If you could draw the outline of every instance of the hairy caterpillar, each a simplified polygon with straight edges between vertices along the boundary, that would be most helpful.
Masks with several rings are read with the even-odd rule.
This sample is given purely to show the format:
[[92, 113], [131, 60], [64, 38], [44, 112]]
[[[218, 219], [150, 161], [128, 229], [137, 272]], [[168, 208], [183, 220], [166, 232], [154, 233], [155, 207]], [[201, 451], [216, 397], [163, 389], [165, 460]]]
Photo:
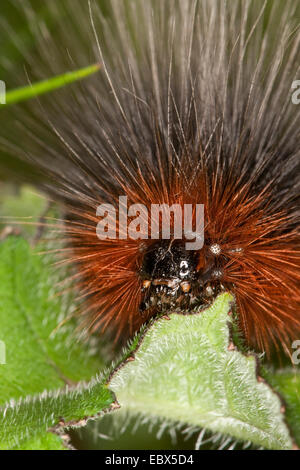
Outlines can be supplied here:
[[[292, 339], [300, 335], [299, 258], [299, 138], [300, 107], [293, 104], [291, 98], [292, 83], [299, 77], [299, 18], [296, 2], [193, 0], [112, 1], [104, 5], [96, 1], [51, 1], [48, 6], [52, 26], [47, 28], [29, 4], [18, 6], [20, 13], [30, 22], [35, 48], [25, 56], [27, 73], [32, 81], [97, 61], [102, 64], [102, 72], [92, 79], [44, 98], [4, 112], [0, 144], [6, 158], [2, 156], [2, 169], [37, 184], [64, 207], [65, 219], [63, 229], [66, 245], [65, 260], [77, 266], [77, 290], [83, 302], [82, 315], [84, 325], [89, 331], [112, 330], [116, 336], [132, 334], [150, 317], [160, 311], [177, 308], [189, 309], [198, 303], [205, 305], [224, 287], [235, 293], [240, 327], [251, 346], [270, 353], [274, 346], [289, 351]], [[187, 252], [182, 241], [142, 239], [121, 238], [100, 241], [95, 231], [99, 220], [95, 212], [101, 202], [117, 206], [119, 196], [127, 196], [129, 204], [142, 204], [149, 208], [151, 204], [204, 204], [205, 240], [203, 249]], [[11, 64], [5, 64], [14, 86]]]

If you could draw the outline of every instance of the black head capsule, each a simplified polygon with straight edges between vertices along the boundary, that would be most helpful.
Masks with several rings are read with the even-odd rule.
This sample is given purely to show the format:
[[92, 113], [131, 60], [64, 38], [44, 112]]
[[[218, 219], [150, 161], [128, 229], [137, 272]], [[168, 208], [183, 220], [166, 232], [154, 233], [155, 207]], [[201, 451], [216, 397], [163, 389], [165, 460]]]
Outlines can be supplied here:
[[223, 276], [223, 272], [218, 263], [216, 253], [214, 257], [208, 249], [208, 256], [205, 256], [205, 251], [197, 251], [187, 250], [184, 241], [178, 240], [160, 240], [149, 247], [145, 252], [140, 275], [142, 282], [142, 286], [143, 298], [140, 307], [141, 312], [151, 309], [154, 313], [157, 311], [164, 311], [178, 308], [182, 310], [187, 310], [196, 305], [206, 304], [211, 302], [220, 289], [220, 282]]
[[184, 281], [192, 281], [196, 279], [196, 271], [198, 260], [198, 252], [186, 250], [184, 242], [175, 240], [162, 240], [149, 247], [145, 254], [141, 273], [142, 279], [153, 280], [159, 280], [163, 281], [167, 280], [171, 280], [179, 282]]

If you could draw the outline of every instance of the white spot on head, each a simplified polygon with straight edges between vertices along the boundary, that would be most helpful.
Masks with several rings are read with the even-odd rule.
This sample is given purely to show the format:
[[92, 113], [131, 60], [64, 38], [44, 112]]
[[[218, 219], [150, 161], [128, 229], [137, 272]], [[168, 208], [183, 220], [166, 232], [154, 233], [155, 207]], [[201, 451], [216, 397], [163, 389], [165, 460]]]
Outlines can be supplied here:
[[180, 266], [180, 276], [183, 277], [188, 276], [189, 272], [188, 269], [188, 265], [187, 261], [181, 261]]
[[221, 254], [221, 248], [219, 244], [215, 243], [210, 246], [210, 250], [213, 255], [217, 256]]

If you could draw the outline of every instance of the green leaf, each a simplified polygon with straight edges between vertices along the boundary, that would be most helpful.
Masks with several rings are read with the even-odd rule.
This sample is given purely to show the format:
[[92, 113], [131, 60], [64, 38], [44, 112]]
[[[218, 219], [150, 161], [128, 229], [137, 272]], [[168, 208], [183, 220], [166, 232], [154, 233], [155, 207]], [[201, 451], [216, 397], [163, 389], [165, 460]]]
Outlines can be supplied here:
[[[63, 440], [60, 436], [50, 433], [44, 433], [40, 436], [35, 437], [37, 438], [22, 443], [22, 450], [66, 450], [66, 446]], [[11, 450], [19, 450], [18, 445]]]
[[99, 71], [100, 69], [100, 64], [96, 64], [80, 69], [76, 71], [66, 73], [62, 75], [45, 80], [34, 84], [6, 92], [6, 103], [2, 106], [18, 103], [38, 96], [44, 94], [51, 92], [62, 87], [72, 83], [83, 79]]
[[[48, 435], [48, 431], [59, 432], [65, 427], [72, 427], [85, 425], [88, 418], [95, 418], [101, 416], [103, 412], [114, 409], [119, 406], [115, 403], [115, 398], [105, 384], [106, 379], [100, 377], [93, 380], [88, 384], [80, 383], [75, 387], [58, 390], [54, 392], [45, 392], [37, 396], [28, 397], [24, 400], [20, 400], [17, 402], [12, 401], [0, 409], [0, 450], [7, 449], [23, 449], [32, 447], [38, 443], [41, 445], [52, 445], [53, 441]], [[50, 447], [45, 447], [45, 449], [54, 450]]]
[[6, 365], [0, 368], [0, 404], [11, 398], [18, 398], [56, 388], [79, 381], [89, 379], [103, 367], [103, 362], [98, 357], [92, 357], [87, 346], [79, 343], [75, 333], [76, 324], [72, 321], [68, 321], [59, 328], [56, 328], [64, 319], [69, 309], [68, 301], [73, 300], [54, 295], [58, 293], [53, 288], [53, 284], [60, 279], [55, 277], [45, 257], [40, 256], [30, 248], [29, 244], [21, 238], [11, 237], [0, 245], [0, 340], [4, 341], [6, 346]]
[[86, 385], [78, 382], [89, 380], [103, 368], [103, 361], [97, 356], [92, 356], [90, 346], [79, 343], [75, 333], [75, 323], [70, 320], [57, 329], [58, 324], [63, 321], [69, 308], [66, 297], [57, 297], [53, 288], [54, 279], [46, 258], [34, 254], [26, 241], [20, 238], [10, 237], [0, 244], [0, 340], [5, 346], [6, 357], [5, 364], [0, 365], [0, 404], [2, 408], [0, 430], [0, 448], [12, 448], [16, 446], [30, 445], [30, 439], [38, 436], [46, 440], [46, 431], [56, 425], [63, 419], [67, 422], [78, 421], [97, 414], [111, 405], [115, 398], [105, 385], [105, 379], [98, 378]]
[[205, 311], [189, 315], [171, 314], [169, 322], [163, 318], [153, 322], [146, 332], [136, 351], [132, 351], [134, 361], [130, 360], [117, 370], [111, 379], [109, 386], [115, 393], [121, 406], [125, 410], [206, 428], [214, 432], [222, 433], [243, 441], [250, 441], [259, 446], [272, 449], [287, 449], [292, 447], [292, 442], [281, 411], [281, 403], [278, 397], [267, 384], [257, 380], [256, 371], [256, 359], [252, 356], [245, 356], [232, 348], [228, 325], [231, 321], [230, 310], [233, 299], [230, 294], [226, 293], [219, 296], [211, 307]]
[[295, 368], [296, 369], [290, 369], [280, 370], [275, 373], [268, 371], [264, 376], [284, 400], [284, 405], [286, 409], [286, 418], [296, 443], [300, 446], [300, 370]]

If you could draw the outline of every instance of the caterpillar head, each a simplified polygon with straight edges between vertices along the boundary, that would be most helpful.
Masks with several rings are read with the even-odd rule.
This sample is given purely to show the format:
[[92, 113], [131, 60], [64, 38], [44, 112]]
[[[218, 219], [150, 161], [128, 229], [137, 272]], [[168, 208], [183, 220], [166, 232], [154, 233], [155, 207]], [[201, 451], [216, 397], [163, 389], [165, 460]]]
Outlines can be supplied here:
[[220, 254], [220, 247], [216, 244], [210, 246], [210, 250], [205, 255], [205, 250], [187, 250], [184, 241], [178, 240], [162, 240], [151, 245], [145, 252], [140, 276], [142, 281], [142, 291], [143, 295], [140, 309], [142, 312], [151, 309], [160, 311], [179, 308], [181, 309], [190, 308], [200, 303], [206, 303], [211, 300], [220, 289], [220, 281], [222, 277], [222, 271], [215, 257]]

